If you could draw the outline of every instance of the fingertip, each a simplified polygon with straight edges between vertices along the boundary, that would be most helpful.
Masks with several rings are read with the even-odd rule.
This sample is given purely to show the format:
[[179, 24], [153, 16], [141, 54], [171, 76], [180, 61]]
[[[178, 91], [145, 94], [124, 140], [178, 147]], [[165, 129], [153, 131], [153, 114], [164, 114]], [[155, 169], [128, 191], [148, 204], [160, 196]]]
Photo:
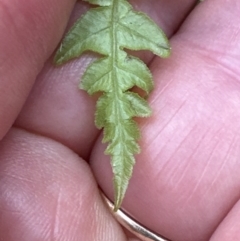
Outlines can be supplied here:
[[44, 63], [54, 50], [62, 35], [66, 26], [74, 1], [54, 0], [28, 1], [24, 0], [19, 2], [13, 1], [0, 0], [0, 12], [1, 20], [0, 31], [1, 35], [0, 42], [0, 66], [1, 64], [0, 72], [1, 80], [0, 87], [1, 91], [0, 100], [0, 139], [4, 136], [14, 121], [21, 109], [31, 89], [37, 75], [41, 69]]

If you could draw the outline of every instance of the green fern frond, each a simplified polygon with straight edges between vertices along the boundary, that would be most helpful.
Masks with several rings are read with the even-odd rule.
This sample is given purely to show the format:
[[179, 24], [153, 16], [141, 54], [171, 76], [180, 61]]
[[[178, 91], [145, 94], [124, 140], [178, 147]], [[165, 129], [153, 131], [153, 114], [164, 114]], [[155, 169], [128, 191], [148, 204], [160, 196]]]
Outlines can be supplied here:
[[64, 39], [60, 48], [56, 54], [55, 61], [57, 65], [62, 64], [74, 58], [79, 57], [84, 51], [92, 51], [101, 54], [103, 57], [95, 61], [88, 67], [83, 76], [80, 88], [86, 90], [89, 94], [93, 94], [97, 92], [103, 92], [97, 103], [97, 108], [95, 118], [95, 123], [98, 128], [104, 128], [104, 136], [103, 141], [109, 143], [105, 153], [111, 156], [111, 162], [114, 175], [115, 205], [115, 211], [120, 207], [126, 191], [132, 173], [135, 160], [134, 155], [141, 151], [137, 142], [140, 136], [138, 127], [135, 121], [132, 120], [133, 117], [145, 117], [150, 116], [151, 110], [146, 101], [136, 93], [129, 91], [133, 86], [137, 86], [142, 89], [148, 94], [153, 88], [152, 76], [148, 68], [140, 59], [128, 55], [123, 49], [136, 50], [149, 50], [161, 57], [168, 57], [170, 52], [168, 40], [162, 30], [148, 17], [142, 13], [134, 11], [131, 5], [125, 0], [84, 0], [92, 4], [100, 6], [91, 9], [76, 22]]

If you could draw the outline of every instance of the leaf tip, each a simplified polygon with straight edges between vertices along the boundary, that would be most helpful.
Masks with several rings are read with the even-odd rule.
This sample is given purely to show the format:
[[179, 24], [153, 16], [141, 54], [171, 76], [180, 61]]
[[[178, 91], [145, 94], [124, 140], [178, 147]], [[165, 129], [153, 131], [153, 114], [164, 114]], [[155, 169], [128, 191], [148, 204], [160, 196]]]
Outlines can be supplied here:
[[58, 50], [54, 57], [53, 61], [54, 65], [59, 66], [62, 64], [63, 64], [63, 59], [60, 53], [59, 52]]
[[113, 211], [116, 212], [119, 210], [122, 204], [122, 202], [124, 197], [124, 193], [122, 196], [120, 193], [116, 193], [115, 196], [114, 203], [114, 207]]
[[128, 180], [124, 180], [127, 182], [123, 183], [121, 178], [116, 176], [114, 178], [114, 207], [113, 211], [116, 212], [121, 206], [126, 193], [127, 187], [129, 182], [129, 178]]
[[116, 212], [120, 209], [121, 203], [117, 205], [116, 202], [114, 205], [113, 212]]

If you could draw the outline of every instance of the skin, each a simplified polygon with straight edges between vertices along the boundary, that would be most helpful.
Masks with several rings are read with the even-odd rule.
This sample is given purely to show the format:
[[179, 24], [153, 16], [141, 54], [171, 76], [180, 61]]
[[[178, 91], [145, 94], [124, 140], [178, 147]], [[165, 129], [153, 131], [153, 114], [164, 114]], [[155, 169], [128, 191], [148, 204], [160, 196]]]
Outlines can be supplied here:
[[[171, 40], [172, 54], [169, 59], [159, 59], [146, 52], [138, 53], [149, 65], [154, 77], [155, 89], [148, 100], [154, 112], [151, 118], [138, 120], [142, 133], [140, 144], [143, 152], [136, 157], [137, 161], [123, 207], [141, 222], [153, 230], [175, 241], [225, 241], [240, 240], [240, 200], [240, 137], [239, 133], [240, 125], [240, 24], [240, 2], [236, 0], [207, 0], [194, 8], [195, 1], [186, 0], [152, 1], [139, 0], [132, 2], [136, 8], [149, 14], [164, 30]], [[50, 0], [26, 1], [0, 0], [0, 54], [0, 93], [0, 241], [22, 240], [27, 241], [79, 240], [116, 241], [137, 240], [123, 230], [110, 214], [102, 199], [98, 189], [98, 184], [109, 197], [113, 197], [111, 168], [108, 157], [103, 154], [105, 147], [101, 142], [101, 132], [94, 127], [94, 111], [96, 98], [89, 97], [85, 92], [78, 90], [79, 78], [88, 64], [96, 56], [88, 54], [57, 69], [52, 64], [52, 55], [63, 34], [71, 14], [70, 26], [78, 16], [87, 10], [88, 6], [80, 2], [75, 5], [73, 0]]]

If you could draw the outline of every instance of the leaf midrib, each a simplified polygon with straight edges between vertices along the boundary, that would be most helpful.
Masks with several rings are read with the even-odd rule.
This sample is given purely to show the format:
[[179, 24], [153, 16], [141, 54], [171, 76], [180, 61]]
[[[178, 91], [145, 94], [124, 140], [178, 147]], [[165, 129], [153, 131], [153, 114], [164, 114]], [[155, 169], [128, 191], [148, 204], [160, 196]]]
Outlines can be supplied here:
[[[121, 114], [120, 112], [118, 103], [120, 99], [120, 93], [119, 89], [120, 87], [117, 81], [117, 72], [116, 72], [118, 56], [118, 52], [117, 33], [117, 24], [114, 17], [118, 15], [118, 9], [119, 1], [117, 0], [113, 0], [112, 5], [112, 13], [111, 18], [112, 27], [111, 25], [112, 31], [111, 30], [112, 44], [112, 51], [113, 55], [111, 56], [112, 60], [112, 65], [111, 63], [112, 69], [112, 77], [114, 92], [113, 90], [114, 96], [113, 95], [114, 101], [114, 107], [116, 111], [116, 119], [117, 123], [121, 123], [122, 121]], [[115, 199], [115, 205], [117, 206], [120, 204], [118, 203], [121, 199], [122, 194], [122, 190], [117, 195], [118, 197], [116, 201]], [[124, 173], [122, 170], [120, 173], [121, 177], [120, 180], [124, 180], [123, 175], [124, 177]], [[118, 138], [120, 139], [123, 138], [119, 136]], [[121, 183], [119, 186], [122, 188], [122, 187]], [[121, 155], [124, 156], [124, 153]], [[121, 133], [120, 131], [119, 135]]]
[[117, 49], [118, 47], [116, 30], [117, 28], [114, 16], [117, 14], [118, 8], [118, 0], [113, 0], [112, 5], [111, 12], [112, 10], [111, 17], [111, 24], [112, 22], [111, 29], [111, 37], [112, 41], [111, 42], [112, 56], [109, 56], [111, 59], [112, 77], [114, 93], [114, 99], [115, 101], [114, 106], [117, 112], [117, 119], [119, 120], [120, 115], [118, 105], [118, 101], [116, 100], [120, 99], [119, 96], [119, 87], [117, 81], [117, 74], [116, 69], [117, 65], [118, 53]]

